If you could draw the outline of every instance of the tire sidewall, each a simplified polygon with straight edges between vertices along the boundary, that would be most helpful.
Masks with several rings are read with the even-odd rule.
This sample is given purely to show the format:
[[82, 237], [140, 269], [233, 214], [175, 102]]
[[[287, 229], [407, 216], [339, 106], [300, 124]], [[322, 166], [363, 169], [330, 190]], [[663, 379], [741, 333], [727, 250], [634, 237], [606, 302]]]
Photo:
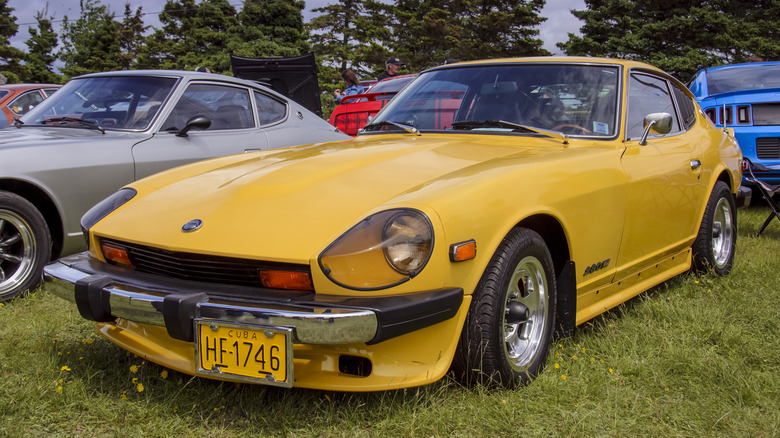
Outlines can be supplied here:
[[[29, 230], [32, 237], [31, 245], [33, 246], [32, 263], [29, 273], [14, 286], [0, 282], [0, 301], [7, 301], [27, 291], [35, 288], [41, 283], [43, 267], [51, 258], [51, 240], [48, 226], [40, 212], [30, 202], [19, 196], [8, 192], [0, 191], [0, 219], [10, 215], [16, 215]], [[6, 228], [11, 224], [6, 223]]]
[[[717, 181], [710, 195], [700, 226], [698, 234], [693, 246], [693, 270], [700, 274], [711, 272], [720, 276], [728, 274], [732, 267], [735, 255], [737, 234], [737, 212], [734, 198], [727, 184], [721, 181]], [[725, 199], [729, 207], [731, 218], [731, 239], [728, 260], [721, 266], [717, 265], [713, 252], [712, 240], [713, 236], [713, 223], [717, 207], [721, 199]]]
[[[542, 238], [536, 232], [526, 229], [521, 228], [512, 230], [496, 251], [477, 286], [461, 340], [461, 355], [465, 355], [466, 365], [465, 372], [468, 381], [479, 381], [485, 383], [497, 383], [510, 388], [530, 382], [544, 366], [552, 339], [556, 290], [553, 263], [549, 252]], [[509, 283], [519, 262], [528, 256], [536, 258], [540, 262], [546, 278], [546, 289], [545, 322], [537, 351], [521, 371], [514, 368], [511, 359], [506, 352], [503, 327], [504, 321], [504, 311], [509, 291]], [[488, 315], [480, 311], [487, 306], [494, 310]]]

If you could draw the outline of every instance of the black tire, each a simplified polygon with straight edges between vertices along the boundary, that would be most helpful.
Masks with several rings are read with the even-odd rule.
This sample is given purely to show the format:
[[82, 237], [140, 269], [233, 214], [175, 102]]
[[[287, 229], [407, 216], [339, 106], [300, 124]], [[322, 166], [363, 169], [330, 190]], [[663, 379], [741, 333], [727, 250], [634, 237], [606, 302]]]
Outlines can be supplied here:
[[708, 201], [697, 236], [692, 247], [692, 268], [694, 272], [699, 273], [712, 272], [717, 275], [725, 275], [729, 273], [732, 267], [735, 254], [737, 234], [737, 221], [735, 201], [728, 185], [719, 180], [715, 185]]
[[[546, 360], [553, 334], [556, 296], [556, 283], [551, 255], [541, 236], [532, 230], [518, 228], [511, 231], [498, 248], [477, 286], [459, 343], [453, 367], [456, 376], [465, 383], [497, 384], [510, 388], [528, 383], [540, 372]], [[522, 309], [517, 303], [526, 307], [528, 311], [524, 317]]]
[[0, 301], [7, 301], [29, 290], [36, 288], [41, 283], [43, 267], [51, 258], [51, 240], [48, 227], [40, 212], [29, 202], [20, 196], [0, 190]]

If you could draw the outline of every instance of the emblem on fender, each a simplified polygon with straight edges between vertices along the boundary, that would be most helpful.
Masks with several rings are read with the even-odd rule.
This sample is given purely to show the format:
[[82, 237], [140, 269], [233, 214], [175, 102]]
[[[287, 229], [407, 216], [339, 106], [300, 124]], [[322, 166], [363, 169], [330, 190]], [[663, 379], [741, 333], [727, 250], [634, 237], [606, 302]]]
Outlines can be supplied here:
[[203, 221], [199, 219], [194, 219], [184, 224], [181, 229], [184, 232], [190, 232], [195, 231], [201, 228], [203, 224]]

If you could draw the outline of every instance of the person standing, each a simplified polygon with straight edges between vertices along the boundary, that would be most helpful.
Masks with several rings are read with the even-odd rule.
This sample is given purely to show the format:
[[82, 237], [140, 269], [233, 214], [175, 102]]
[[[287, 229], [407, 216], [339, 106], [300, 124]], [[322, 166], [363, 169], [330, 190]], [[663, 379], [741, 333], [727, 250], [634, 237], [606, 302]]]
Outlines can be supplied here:
[[351, 95], [360, 94], [364, 93], [364, 88], [362, 87], [357, 79], [356, 74], [351, 69], [347, 69], [342, 72], [342, 78], [344, 82], [347, 87], [342, 91], [338, 89], [335, 90], [334, 93], [337, 103], [341, 103], [341, 100], [345, 97]]
[[377, 80], [382, 80], [391, 77], [399, 76], [398, 75], [402, 64], [399, 58], [392, 56], [387, 59], [385, 65], [386, 69], [383, 73], [378, 76]]

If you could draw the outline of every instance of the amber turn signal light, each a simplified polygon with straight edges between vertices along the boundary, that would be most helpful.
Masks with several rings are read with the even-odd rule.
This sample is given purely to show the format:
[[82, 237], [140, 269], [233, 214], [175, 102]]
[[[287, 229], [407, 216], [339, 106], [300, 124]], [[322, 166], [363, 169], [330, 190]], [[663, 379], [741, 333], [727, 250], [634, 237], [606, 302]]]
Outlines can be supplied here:
[[472, 239], [467, 241], [453, 244], [450, 247], [450, 260], [453, 262], [458, 262], [467, 260], [472, 259], [476, 257], [476, 241]]
[[132, 265], [128, 255], [125, 249], [120, 247], [104, 243], [101, 243], [101, 249], [103, 254], [106, 260], [125, 265]]
[[296, 290], [313, 290], [313, 284], [310, 276], [307, 272], [267, 270], [269, 271], [260, 271], [259, 276], [264, 287], [279, 289]]

